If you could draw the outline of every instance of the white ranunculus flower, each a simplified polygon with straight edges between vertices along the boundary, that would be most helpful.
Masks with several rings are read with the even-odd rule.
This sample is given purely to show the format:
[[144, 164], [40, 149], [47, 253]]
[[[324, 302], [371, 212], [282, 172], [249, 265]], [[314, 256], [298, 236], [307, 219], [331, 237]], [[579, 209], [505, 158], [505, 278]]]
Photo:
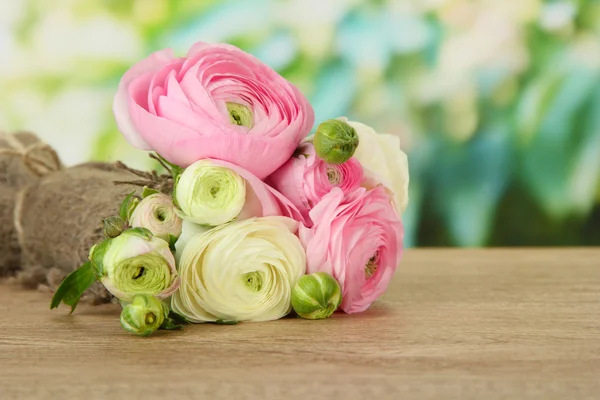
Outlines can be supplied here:
[[379, 134], [372, 128], [359, 122], [349, 121], [344, 117], [339, 118], [351, 125], [356, 131], [359, 137], [359, 144], [353, 156], [362, 164], [366, 176], [375, 180], [382, 184], [392, 192], [394, 196], [394, 202], [399, 213], [401, 213], [407, 208], [408, 200], [409, 170], [407, 157], [400, 147], [400, 142], [398, 137], [390, 134]]
[[181, 234], [182, 226], [182, 221], [176, 213], [171, 197], [162, 193], [155, 193], [145, 198], [137, 205], [132, 214], [130, 223], [132, 227], [140, 227], [148, 229], [156, 236], [167, 241], [170, 240], [169, 235], [177, 237]]
[[279, 319], [291, 311], [291, 290], [305, 272], [306, 264], [306, 256], [298, 238], [294, 233], [298, 227], [298, 222], [284, 217], [262, 217], [229, 223], [198, 234], [188, 241], [179, 261], [179, 272], [182, 279], [182, 287], [170, 298], [173, 311], [196, 323], [224, 320], [241, 321], [266, 321]]
[[184, 249], [188, 242], [195, 236], [201, 233], [203, 233], [211, 229], [211, 228], [205, 225], [201, 225], [195, 224], [189, 221], [184, 220], [182, 224], [182, 229], [181, 234], [177, 240], [175, 244], [175, 258], [178, 264]]
[[182, 218], [197, 224], [215, 226], [231, 221], [239, 215], [243, 208], [246, 201], [246, 181], [236, 172], [228, 168], [217, 165], [209, 160], [200, 160], [186, 168], [178, 180], [175, 188], [174, 197], [180, 210]]

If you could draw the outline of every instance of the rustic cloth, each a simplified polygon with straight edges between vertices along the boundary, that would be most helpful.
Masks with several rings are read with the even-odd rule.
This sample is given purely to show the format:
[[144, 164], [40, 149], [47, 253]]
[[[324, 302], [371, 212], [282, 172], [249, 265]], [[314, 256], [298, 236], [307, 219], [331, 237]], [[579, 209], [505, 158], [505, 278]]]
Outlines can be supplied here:
[[[21, 249], [21, 270], [16, 277], [19, 282], [28, 287], [36, 287], [41, 284], [49, 286], [50, 290], [55, 290], [65, 276], [86, 262], [91, 246], [103, 240], [102, 225], [102, 218], [118, 214], [118, 208], [128, 193], [139, 190], [139, 186], [128, 184], [116, 185], [114, 181], [129, 181], [136, 178], [132, 173], [109, 164], [99, 163], [87, 163], [52, 173], [21, 190], [18, 196], [15, 211], [15, 222], [19, 244]], [[87, 293], [95, 303], [110, 301], [111, 297], [101, 284], [96, 284]]]
[[19, 268], [20, 264], [20, 250], [17, 236], [14, 224], [14, 213], [16, 194], [16, 189], [0, 182], [0, 277], [13, 275]]
[[14, 211], [19, 190], [29, 184], [33, 183], [42, 177], [54, 171], [60, 170], [62, 166], [56, 152], [48, 145], [40, 140], [36, 135], [26, 132], [18, 132], [12, 135], [0, 131], [0, 277], [13, 275], [19, 269], [20, 259], [20, 249], [18, 244], [16, 228], [14, 224]]
[[47, 144], [41, 141], [35, 134], [27, 132], [18, 132], [14, 134], [8, 134], [0, 131], [0, 183], [13, 188], [20, 188], [50, 173], [61, 169], [62, 165], [56, 152]]

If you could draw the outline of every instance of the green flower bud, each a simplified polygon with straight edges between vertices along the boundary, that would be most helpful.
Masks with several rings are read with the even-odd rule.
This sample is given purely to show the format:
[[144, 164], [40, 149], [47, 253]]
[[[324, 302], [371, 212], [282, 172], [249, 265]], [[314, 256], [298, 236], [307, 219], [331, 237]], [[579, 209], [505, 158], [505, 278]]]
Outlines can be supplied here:
[[114, 238], [120, 235], [123, 231], [127, 229], [127, 223], [119, 216], [113, 216], [103, 219], [103, 232], [106, 238]]
[[168, 313], [167, 307], [158, 299], [150, 295], [143, 294], [139, 294], [134, 296], [131, 303], [124, 306], [120, 318], [121, 326], [127, 331], [133, 334], [141, 336], [148, 336], [158, 329], [163, 323]]
[[250, 128], [252, 128], [254, 124], [253, 119], [253, 115], [252, 110], [248, 107], [244, 105], [237, 103], [231, 102], [227, 102], [226, 106], [230, 116], [230, 121], [233, 125], [244, 126]]
[[293, 289], [291, 302], [294, 310], [300, 317], [307, 319], [325, 319], [332, 315], [334, 311], [338, 308], [342, 300], [342, 295], [340, 286], [336, 280], [330, 275], [324, 272], [318, 272], [301, 277], [298, 281]]
[[344, 121], [336, 119], [332, 119], [324, 122], [319, 125], [314, 136], [314, 146], [318, 157], [330, 164], [341, 164], [349, 160], [353, 155], [358, 146], [359, 138], [357, 133], [354, 128]]

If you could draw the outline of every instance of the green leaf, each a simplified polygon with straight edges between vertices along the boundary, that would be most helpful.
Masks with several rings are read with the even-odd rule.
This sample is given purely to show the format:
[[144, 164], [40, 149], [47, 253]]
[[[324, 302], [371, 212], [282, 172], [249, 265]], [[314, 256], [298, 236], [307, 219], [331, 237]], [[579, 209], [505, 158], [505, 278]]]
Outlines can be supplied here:
[[96, 274], [91, 262], [87, 262], [65, 278], [57, 290], [52, 299], [50, 307], [52, 309], [57, 308], [62, 302], [72, 307], [70, 313], [73, 313], [82, 295], [97, 279]]
[[129, 223], [131, 215], [139, 202], [139, 199], [136, 197], [134, 197], [135, 191], [133, 191], [127, 195], [121, 204], [119, 210], [119, 215], [125, 222]]
[[132, 192], [128, 194], [122, 202], [119, 209], [119, 215], [123, 220], [128, 221], [128, 213], [127, 206], [129, 202], [135, 193], [135, 191], [132, 191]]
[[93, 268], [94, 268], [95, 272], [98, 276], [104, 275], [103, 268], [103, 260], [112, 240], [113, 239], [106, 239], [96, 245], [94, 245], [90, 251], [89, 259]]
[[222, 320], [220, 319], [214, 322], [215, 324], [224, 325], [233, 325], [238, 324], [238, 321], [226, 320]]
[[133, 234], [142, 237], [147, 240], [150, 240], [153, 236], [152, 232], [146, 228], [138, 227], [134, 228], [131, 228], [125, 231], [126, 233], [131, 234]]
[[177, 324], [184, 325], [189, 323], [184, 317], [172, 311], [170, 311], [167, 317], [174, 321]]
[[184, 170], [185, 169], [168, 161], [163, 157], [160, 154], [156, 153], [156, 156], [161, 159], [162, 162], [170, 167], [171, 171], [171, 175], [175, 181], [183, 172]]
[[174, 320], [170, 318], [165, 318], [164, 322], [163, 323], [160, 327], [159, 329], [164, 330], [178, 330], [183, 328], [183, 324], [178, 323]]
[[142, 193], [142, 198], [144, 199], [149, 196], [155, 194], [159, 193], [159, 191], [155, 189], [144, 186]]
[[173, 251], [175, 251], [175, 245], [178, 239], [179, 238], [171, 234], [169, 234], [168, 237], [169, 240], [168, 241], [170, 250]]
[[177, 166], [172, 166], [172, 176], [174, 180], [179, 178], [182, 173], [183, 173], [185, 169], [181, 167]]
[[174, 184], [173, 185], [173, 189], [172, 198], [174, 206], [180, 210], [181, 210], [181, 208], [178, 203], [176, 194], [177, 188], [181, 175], [180, 173], [179, 175], [175, 176], [173, 176], [173, 180]]
[[189, 324], [189, 323], [185, 318], [174, 312], [170, 311], [166, 317], [165, 315], [165, 320], [159, 329], [168, 330], [175, 330], [182, 329], [184, 325]]

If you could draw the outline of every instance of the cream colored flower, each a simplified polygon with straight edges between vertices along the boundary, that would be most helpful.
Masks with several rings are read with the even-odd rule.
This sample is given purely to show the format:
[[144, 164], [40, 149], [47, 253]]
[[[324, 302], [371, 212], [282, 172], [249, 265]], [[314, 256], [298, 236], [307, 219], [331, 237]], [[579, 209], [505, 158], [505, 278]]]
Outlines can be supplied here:
[[175, 258], [178, 264], [184, 249], [188, 242], [195, 236], [201, 233], [203, 233], [211, 229], [205, 225], [201, 225], [195, 224], [189, 221], [184, 220], [182, 224], [182, 230], [181, 234], [177, 240], [175, 244]]
[[298, 279], [305, 273], [306, 263], [305, 253], [298, 238], [294, 234], [298, 227], [298, 222], [284, 217], [262, 217], [233, 222], [196, 235], [187, 242], [179, 262], [179, 272], [182, 278], [182, 285], [171, 299], [171, 306], [174, 311], [192, 322], [208, 322], [220, 320], [245, 321], [265, 321], [279, 319], [291, 311], [291, 292]]
[[243, 208], [246, 200], [246, 182], [238, 173], [228, 168], [218, 165], [207, 159], [198, 161], [187, 167], [180, 177], [175, 188], [174, 197], [184, 219], [197, 224], [215, 226], [231, 221], [239, 215]]

